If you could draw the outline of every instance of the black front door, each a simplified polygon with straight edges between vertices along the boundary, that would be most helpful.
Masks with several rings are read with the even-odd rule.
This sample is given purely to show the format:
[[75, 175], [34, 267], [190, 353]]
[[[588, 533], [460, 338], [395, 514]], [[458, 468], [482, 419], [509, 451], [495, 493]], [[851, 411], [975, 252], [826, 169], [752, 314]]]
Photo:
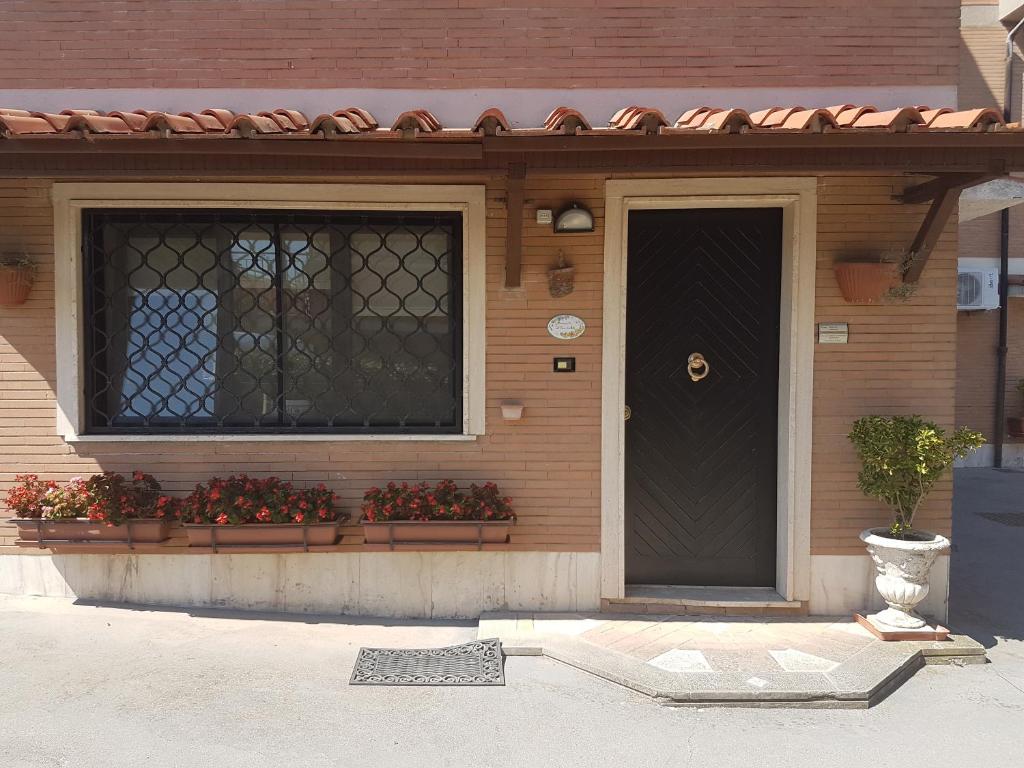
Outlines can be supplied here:
[[704, 209], [636, 211], [629, 214], [626, 379], [625, 534], [627, 583], [716, 586], [768, 586], [775, 585], [778, 377], [782, 210], [768, 209]]

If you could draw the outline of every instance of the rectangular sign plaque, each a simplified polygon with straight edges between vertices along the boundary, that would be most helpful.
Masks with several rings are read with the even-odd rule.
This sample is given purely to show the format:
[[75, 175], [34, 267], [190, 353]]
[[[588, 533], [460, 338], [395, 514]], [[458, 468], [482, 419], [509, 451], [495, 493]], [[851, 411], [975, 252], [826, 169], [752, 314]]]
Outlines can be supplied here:
[[819, 344], [847, 344], [849, 336], [848, 323], [842, 322], [824, 322], [817, 325], [817, 340]]

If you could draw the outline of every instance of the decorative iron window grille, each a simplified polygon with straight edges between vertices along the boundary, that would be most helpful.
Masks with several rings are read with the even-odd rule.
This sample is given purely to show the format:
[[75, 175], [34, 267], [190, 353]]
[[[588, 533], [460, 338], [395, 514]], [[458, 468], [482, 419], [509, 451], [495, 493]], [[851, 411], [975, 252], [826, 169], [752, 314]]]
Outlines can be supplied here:
[[93, 210], [83, 212], [87, 427], [91, 433], [459, 433], [462, 427], [462, 266], [460, 213]]

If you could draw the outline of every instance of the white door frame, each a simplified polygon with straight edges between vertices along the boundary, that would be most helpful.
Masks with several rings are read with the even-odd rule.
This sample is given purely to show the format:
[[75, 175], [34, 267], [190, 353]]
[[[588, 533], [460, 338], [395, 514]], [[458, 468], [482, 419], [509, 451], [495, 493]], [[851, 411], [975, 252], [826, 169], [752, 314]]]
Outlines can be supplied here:
[[808, 600], [810, 595], [810, 499], [817, 205], [815, 177], [759, 177], [747, 178], [607, 180], [604, 259], [602, 379], [601, 598], [618, 599], [625, 596], [624, 493], [625, 447], [624, 419], [628, 213], [633, 209], [670, 209], [777, 207], [783, 210], [782, 275], [780, 310], [776, 589], [785, 600]]

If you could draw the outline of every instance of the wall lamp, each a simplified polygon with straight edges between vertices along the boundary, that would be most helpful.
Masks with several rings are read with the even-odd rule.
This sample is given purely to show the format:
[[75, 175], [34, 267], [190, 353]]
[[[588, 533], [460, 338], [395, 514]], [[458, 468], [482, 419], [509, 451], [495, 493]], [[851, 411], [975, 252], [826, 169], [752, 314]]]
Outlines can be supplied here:
[[555, 233], [590, 232], [594, 231], [594, 221], [592, 213], [575, 202], [571, 202], [569, 206], [561, 211], [556, 218], [554, 224]]

